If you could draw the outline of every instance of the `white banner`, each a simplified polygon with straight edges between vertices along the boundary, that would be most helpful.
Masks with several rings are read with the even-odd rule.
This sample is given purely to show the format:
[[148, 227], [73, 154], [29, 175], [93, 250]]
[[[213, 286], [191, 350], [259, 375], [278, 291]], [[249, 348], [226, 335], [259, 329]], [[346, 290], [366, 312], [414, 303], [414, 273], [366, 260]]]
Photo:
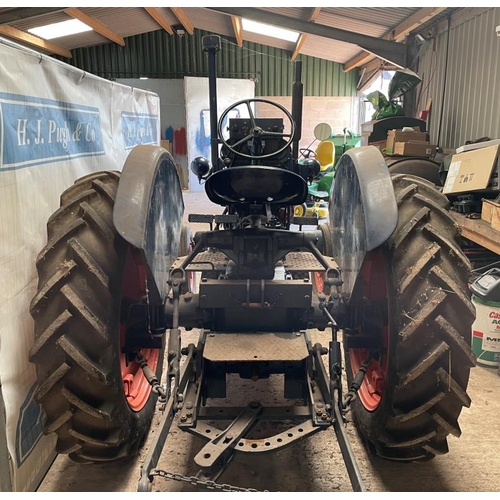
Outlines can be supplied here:
[[[34, 341], [33, 322], [29, 312], [29, 304], [37, 289], [36, 257], [47, 241], [46, 224], [49, 217], [59, 206], [59, 195], [79, 177], [96, 171], [121, 169], [130, 150], [137, 144], [160, 144], [159, 98], [157, 94], [129, 87], [96, 77], [63, 63], [0, 38], [0, 186], [0, 275], [2, 279], [0, 290], [0, 381], [6, 409], [6, 433], [13, 491], [34, 491], [54, 456], [55, 437], [42, 435], [45, 414], [33, 400], [36, 377], [35, 368], [28, 360], [28, 353]], [[6, 463], [0, 465], [4, 472]]]

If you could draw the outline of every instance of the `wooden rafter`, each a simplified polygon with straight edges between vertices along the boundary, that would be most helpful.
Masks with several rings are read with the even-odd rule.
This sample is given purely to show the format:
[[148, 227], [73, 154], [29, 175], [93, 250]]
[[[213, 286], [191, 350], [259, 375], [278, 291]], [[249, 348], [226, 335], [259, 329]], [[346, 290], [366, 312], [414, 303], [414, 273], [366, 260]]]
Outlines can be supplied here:
[[38, 49], [49, 54], [56, 54], [66, 58], [72, 58], [71, 51], [65, 48], [53, 43], [26, 32], [22, 31], [10, 26], [5, 25], [0, 27], [0, 35], [4, 36], [17, 41], [23, 44], [26, 44], [36, 49]]
[[231, 16], [231, 19], [233, 28], [235, 35], [236, 40], [239, 47], [242, 47], [243, 42], [242, 25], [241, 18], [237, 16]]
[[[420, 9], [404, 21], [383, 37], [384, 40], [400, 41], [404, 39], [408, 34], [446, 9], [446, 7], [427, 7]], [[344, 64], [344, 71], [347, 72], [364, 64], [374, 58], [374, 55], [366, 51], [362, 51]]]
[[82, 11], [78, 8], [70, 8], [65, 10], [65, 13], [74, 18], [79, 20], [89, 26], [95, 31], [106, 38], [118, 44], [118, 45], [125, 46], [125, 42], [123, 38], [116, 33], [111, 30], [107, 27], [101, 22], [96, 19], [89, 16]]
[[321, 10], [321, 7], [315, 7], [313, 8], [308, 20], [311, 22], [315, 22]]
[[298, 38], [296, 45], [291, 57], [292, 60], [295, 60], [298, 55], [299, 54], [303, 44], [304, 44], [306, 37], [307, 39], [307, 34], [301, 33]]
[[364, 66], [362, 68], [366, 70], [367, 74], [380, 69], [385, 69], [389, 70], [394, 68], [394, 66], [389, 66], [386, 62], [381, 60], [377, 58], [375, 58], [372, 60]]
[[175, 34], [174, 33], [172, 28], [169, 22], [160, 11], [158, 8], [152, 7], [146, 7], [144, 8], [148, 13], [165, 31], [171, 35]]
[[194, 27], [193, 25], [184, 11], [183, 8], [177, 7], [170, 7], [170, 8], [179, 21], [181, 23], [188, 34], [193, 35], [194, 31]]
[[345, 72], [347, 72], [353, 69], [362, 65], [367, 62], [374, 57], [373, 54], [372, 54], [368, 52], [362, 51], [344, 64], [343, 68]]
[[445, 7], [437, 7], [435, 8], [429, 7], [425, 8], [422, 8], [399, 25], [391, 32], [392, 40], [399, 41], [403, 40], [410, 32], [416, 29], [423, 24], [439, 14], [447, 8]]
[[[292, 60], [295, 60], [299, 53], [307, 37], [307, 34], [303, 33], [301, 33], [296, 43], [296, 45], [291, 57]], [[321, 10], [321, 7], [314, 7], [312, 9], [308, 19], [309, 22], [315, 22]]]

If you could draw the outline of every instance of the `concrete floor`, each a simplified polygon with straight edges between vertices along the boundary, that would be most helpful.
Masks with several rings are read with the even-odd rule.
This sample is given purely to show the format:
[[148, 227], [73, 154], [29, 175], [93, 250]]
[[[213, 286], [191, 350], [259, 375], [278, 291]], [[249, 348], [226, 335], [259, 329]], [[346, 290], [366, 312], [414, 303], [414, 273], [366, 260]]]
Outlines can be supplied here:
[[[347, 429], [366, 489], [371, 492], [500, 492], [500, 378], [494, 369], [475, 367], [471, 372], [468, 391], [472, 401], [471, 408], [463, 410], [459, 421], [462, 431], [461, 438], [449, 437], [449, 453], [424, 463], [400, 463], [386, 461], [370, 455], [361, 443], [353, 424], [348, 424]], [[320, 492], [348, 492], [352, 490], [333, 429], [330, 428], [280, 451], [257, 456], [245, 456], [237, 455], [218, 482], [261, 491]], [[154, 419], [147, 442], [136, 459], [121, 464], [85, 465], [75, 463], [63, 455], [58, 456], [39, 488], [39, 492], [137, 492], [140, 467], [149, 448], [149, 444], [157, 431], [161, 416], [158, 412]], [[197, 470], [192, 460], [205, 442], [177, 429], [175, 420], [156, 468], [191, 477]], [[155, 478], [152, 491], [179, 492], [200, 491], [187, 483]], [[275, 394], [273, 384], [254, 389], [272, 399]], [[250, 389], [247, 384], [245, 394]]]
[[[348, 423], [347, 429], [366, 488], [371, 492], [500, 492], [500, 377], [495, 369], [476, 367], [471, 372], [468, 392], [472, 400], [472, 406], [463, 410], [459, 421], [462, 431], [461, 438], [448, 437], [449, 453], [424, 463], [402, 463], [386, 461], [370, 455], [361, 442], [352, 423]], [[280, 451], [256, 456], [237, 455], [218, 482], [258, 490], [300, 492], [350, 492], [351, 486], [333, 429], [329, 428]], [[159, 430], [158, 425], [161, 415], [156, 413], [148, 439], [136, 459], [123, 463], [100, 465], [83, 465], [72, 462], [65, 456], [58, 456], [39, 488], [39, 492], [137, 492], [140, 469], [152, 439]], [[175, 420], [157, 467], [175, 473], [191, 476], [197, 472], [193, 459], [205, 441], [178, 430]], [[230, 379], [229, 386], [236, 398], [255, 390], [256, 396], [276, 401], [279, 383], [272, 378], [267, 381], [251, 382]], [[186, 213], [220, 213], [217, 207], [208, 204], [204, 194], [185, 192]], [[153, 483], [153, 491], [178, 492], [202, 491], [185, 482], [179, 482], [156, 477]], [[197, 331], [183, 333], [183, 345], [197, 339]], [[328, 334], [315, 332], [316, 340], [326, 345]], [[196, 225], [195, 230], [204, 227]]]

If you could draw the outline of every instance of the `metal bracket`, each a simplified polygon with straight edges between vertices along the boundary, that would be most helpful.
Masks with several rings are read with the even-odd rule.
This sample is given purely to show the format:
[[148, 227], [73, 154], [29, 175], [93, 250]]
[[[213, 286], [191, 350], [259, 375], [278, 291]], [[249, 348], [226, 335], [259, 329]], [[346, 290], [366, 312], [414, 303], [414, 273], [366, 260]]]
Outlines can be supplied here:
[[251, 402], [245, 409], [227, 428], [206, 444], [194, 458], [195, 463], [203, 469], [209, 469], [221, 461], [224, 463], [228, 461], [228, 455], [232, 455], [235, 444], [239, 441], [255, 422], [262, 409], [262, 405], [257, 402]]

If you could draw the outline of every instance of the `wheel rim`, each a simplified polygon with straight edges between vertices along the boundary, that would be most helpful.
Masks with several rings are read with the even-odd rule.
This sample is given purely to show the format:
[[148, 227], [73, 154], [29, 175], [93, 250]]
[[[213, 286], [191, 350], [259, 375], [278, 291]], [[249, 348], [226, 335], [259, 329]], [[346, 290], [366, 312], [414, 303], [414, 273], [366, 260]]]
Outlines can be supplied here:
[[[152, 387], [147, 380], [138, 362], [134, 360], [127, 364], [126, 355], [122, 353], [125, 342], [126, 323], [123, 319], [120, 325], [120, 363], [124, 394], [128, 405], [134, 411], [138, 412], [145, 406], [150, 396]], [[129, 246], [126, 254], [121, 295], [121, 300], [134, 303], [138, 302], [147, 294], [147, 270], [138, 251]], [[160, 354], [159, 349], [141, 349], [141, 354], [145, 359], [147, 364], [155, 374], [157, 370]]]
[[299, 217], [303, 216], [305, 212], [303, 205], [296, 205], [294, 209], [294, 216]]
[[[381, 328], [383, 350], [378, 361], [373, 359], [367, 370], [362, 384], [358, 392], [358, 397], [367, 411], [375, 411], [380, 405], [386, 385], [388, 368], [388, 349], [390, 325], [389, 316], [389, 292], [387, 268], [382, 250], [377, 250], [367, 255], [361, 271], [361, 278], [363, 282], [363, 297], [372, 303], [376, 302], [379, 309], [385, 319], [382, 323]], [[354, 348], [349, 350], [349, 357], [353, 376], [358, 372], [369, 353], [368, 349]]]

